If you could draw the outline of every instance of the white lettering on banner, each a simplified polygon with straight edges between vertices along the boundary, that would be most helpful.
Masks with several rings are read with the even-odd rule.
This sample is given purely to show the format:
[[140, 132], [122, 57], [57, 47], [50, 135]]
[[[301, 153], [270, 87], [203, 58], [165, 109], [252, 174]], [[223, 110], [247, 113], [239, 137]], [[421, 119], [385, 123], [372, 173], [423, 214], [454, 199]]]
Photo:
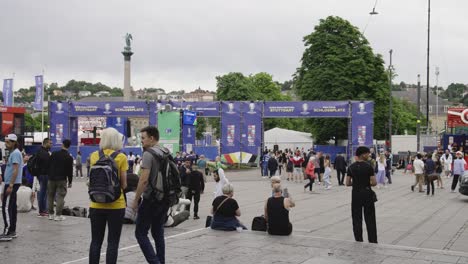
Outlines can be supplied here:
[[344, 108], [337, 108], [334, 106], [324, 106], [321, 108], [314, 108], [313, 111], [316, 112], [346, 112], [346, 109]]
[[115, 111], [118, 112], [143, 112], [144, 110], [144, 108], [142, 107], [138, 108], [134, 106], [124, 106], [120, 108], [115, 108]]
[[269, 107], [269, 111], [272, 112], [294, 112], [295, 107], [293, 106], [271, 106], [273, 107]]
[[0, 112], [7, 112], [8, 109], [5, 107], [0, 107]]
[[13, 121], [11, 121], [3, 120], [4, 125], [5, 124], [9, 124], [12, 125], [13, 123]]
[[75, 105], [74, 108], [75, 106], [75, 111], [80, 112], [96, 112], [98, 108], [97, 106], [87, 106]]
[[200, 107], [196, 107], [196, 110], [205, 111], [217, 111], [218, 109], [214, 107], [212, 108], [206, 108]]

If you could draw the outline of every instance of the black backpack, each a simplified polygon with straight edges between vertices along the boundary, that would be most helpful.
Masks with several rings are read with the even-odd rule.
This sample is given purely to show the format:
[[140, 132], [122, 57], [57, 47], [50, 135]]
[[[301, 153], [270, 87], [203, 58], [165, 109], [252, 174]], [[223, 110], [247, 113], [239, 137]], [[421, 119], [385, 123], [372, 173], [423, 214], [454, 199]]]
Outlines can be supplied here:
[[157, 154], [153, 149], [148, 149], [147, 151], [152, 154], [154, 158], [160, 162], [160, 166], [159, 170], [155, 179], [150, 179], [149, 184], [152, 190], [151, 194], [151, 198], [157, 201], [159, 201], [167, 204], [171, 207], [179, 202], [179, 198], [181, 197], [181, 183], [180, 174], [177, 165], [174, 160], [168, 149], [160, 148], [164, 155]]
[[121, 195], [121, 187], [120, 180], [118, 176], [118, 169], [116, 164], [114, 160], [119, 153], [117, 151], [113, 152], [110, 156], [105, 155], [103, 151], [99, 150], [98, 154], [99, 158], [97, 162], [90, 168], [89, 177], [89, 187], [88, 191], [91, 201], [98, 203], [110, 203], [116, 201]]
[[30, 157], [27, 163], [27, 169], [31, 175], [35, 176], [39, 176], [41, 172], [39, 165], [39, 161], [38, 152]]

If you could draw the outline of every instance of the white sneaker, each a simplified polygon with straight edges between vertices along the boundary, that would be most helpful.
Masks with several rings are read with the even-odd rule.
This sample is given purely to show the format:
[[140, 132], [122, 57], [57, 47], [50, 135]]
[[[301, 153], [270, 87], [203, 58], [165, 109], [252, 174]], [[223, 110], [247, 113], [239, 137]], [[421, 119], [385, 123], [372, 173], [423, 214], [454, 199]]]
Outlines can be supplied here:
[[60, 215], [61, 216], [57, 216], [53, 219], [56, 221], [64, 221], [66, 218], [64, 216]]
[[49, 214], [48, 219], [50, 220], [54, 220], [54, 215]]

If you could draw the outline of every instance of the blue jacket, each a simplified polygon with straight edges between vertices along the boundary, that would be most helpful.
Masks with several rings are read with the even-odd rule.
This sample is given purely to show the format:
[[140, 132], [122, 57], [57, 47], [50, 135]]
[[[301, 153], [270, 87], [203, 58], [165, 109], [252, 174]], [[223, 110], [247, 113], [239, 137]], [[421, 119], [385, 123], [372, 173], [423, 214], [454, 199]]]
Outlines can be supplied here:
[[463, 175], [464, 171], [464, 160], [462, 159], [455, 159], [453, 167], [453, 174], [456, 175]]

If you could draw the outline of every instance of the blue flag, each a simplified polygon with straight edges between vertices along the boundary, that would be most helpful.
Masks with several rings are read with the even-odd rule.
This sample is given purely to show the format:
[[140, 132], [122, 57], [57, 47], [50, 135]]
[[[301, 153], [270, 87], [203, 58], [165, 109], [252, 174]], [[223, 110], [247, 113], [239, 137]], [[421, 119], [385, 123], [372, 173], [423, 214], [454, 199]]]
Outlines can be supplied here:
[[3, 88], [3, 100], [4, 106], [9, 106], [9, 107], [13, 105], [13, 79], [4, 79]]
[[44, 88], [43, 81], [43, 76], [41, 75], [37, 75], [39, 76], [35, 76], [36, 91], [35, 100], [33, 106], [34, 110], [42, 110], [43, 106], [43, 86]]

